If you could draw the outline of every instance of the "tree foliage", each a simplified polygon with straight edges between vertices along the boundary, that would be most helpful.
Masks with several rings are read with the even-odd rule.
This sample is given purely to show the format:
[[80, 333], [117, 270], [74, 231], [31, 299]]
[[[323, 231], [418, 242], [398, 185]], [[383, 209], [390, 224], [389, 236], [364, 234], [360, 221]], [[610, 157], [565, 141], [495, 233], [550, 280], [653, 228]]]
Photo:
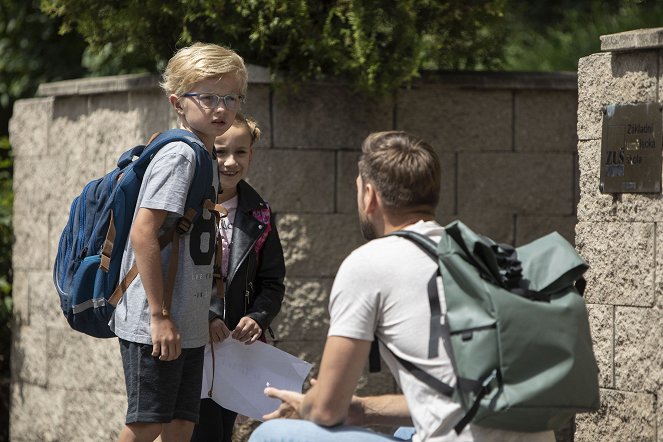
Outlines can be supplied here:
[[41, 7], [49, 16], [61, 21], [61, 32], [65, 35], [81, 34], [88, 46], [82, 57], [84, 68], [95, 76], [143, 71], [159, 72], [176, 49], [196, 41], [214, 42], [234, 48], [250, 63], [269, 67], [274, 74], [291, 83], [327, 77], [347, 78], [359, 90], [373, 94], [388, 92], [407, 84], [424, 70], [516, 70], [539, 71], [576, 70], [578, 58], [601, 50], [598, 36], [633, 29], [659, 26], [663, 21], [663, 3], [657, 0], [561, 0], [554, 2], [525, 2], [513, 0], [210, 0], [115, 0], [41, 0]]
[[663, 23], [663, 3], [658, 0], [623, 0], [607, 2], [602, 0], [559, 0], [555, 2], [518, 2], [512, 1], [505, 15], [505, 20], [510, 30], [503, 51], [502, 68], [506, 70], [548, 71], [577, 70], [578, 59], [600, 51], [600, 36], [637, 29], [661, 27]]
[[75, 34], [60, 35], [59, 31], [61, 26], [60, 20], [46, 16], [40, 9], [39, 1], [0, 0], [0, 134], [7, 134], [7, 124], [13, 103], [18, 98], [33, 96], [39, 83], [86, 75], [86, 71], [81, 64], [81, 57], [86, 45], [82, 38]]
[[90, 53], [107, 54], [108, 59], [123, 60], [130, 58], [132, 62], [122, 65], [157, 71], [176, 49], [196, 41], [214, 42], [232, 47], [250, 63], [266, 66], [286, 79], [298, 81], [327, 76], [346, 77], [360, 90], [375, 93], [386, 92], [406, 84], [427, 66], [448, 69], [476, 69], [496, 66], [505, 32], [499, 27], [506, 0], [400, 0], [396, 2], [380, 0], [341, 0], [327, 1], [295, 0], [194, 0], [187, 1], [127, 0], [111, 2], [104, 0], [42, 0], [41, 4], [44, 11], [63, 20], [63, 31], [75, 30], [83, 35], [90, 46]]

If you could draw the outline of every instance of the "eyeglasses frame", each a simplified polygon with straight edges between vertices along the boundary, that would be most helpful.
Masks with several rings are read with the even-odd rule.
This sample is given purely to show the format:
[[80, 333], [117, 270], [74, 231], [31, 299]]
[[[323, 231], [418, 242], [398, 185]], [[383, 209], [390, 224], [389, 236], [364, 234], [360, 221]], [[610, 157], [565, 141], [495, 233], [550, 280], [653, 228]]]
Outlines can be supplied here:
[[[214, 109], [218, 108], [222, 101], [225, 109], [231, 110], [235, 110], [239, 111], [242, 105], [245, 101], [245, 96], [232, 94], [222, 95], [211, 93], [184, 93], [179, 97], [197, 97], [196, 101], [205, 109]], [[212, 107], [208, 107], [203, 104], [198, 97], [202, 95], [209, 96], [213, 96], [217, 97], [218, 101], [217, 105]], [[236, 109], [230, 109], [226, 102], [226, 97], [231, 97], [237, 99], [239, 103]]]

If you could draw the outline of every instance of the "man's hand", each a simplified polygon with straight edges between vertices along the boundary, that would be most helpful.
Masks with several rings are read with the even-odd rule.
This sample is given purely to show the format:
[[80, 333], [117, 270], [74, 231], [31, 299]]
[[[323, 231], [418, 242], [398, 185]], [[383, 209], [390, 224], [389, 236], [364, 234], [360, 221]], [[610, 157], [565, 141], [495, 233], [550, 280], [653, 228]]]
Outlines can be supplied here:
[[365, 410], [364, 406], [363, 399], [364, 398], [353, 395], [351, 401], [348, 411], [348, 414], [345, 421], [345, 425], [357, 426], [361, 426], [365, 424]]
[[152, 356], [157, 357], [162, 361], [171, 361], [177, 359], [181, 353], [181, 337], [174, 323], [171, 318], [160, 315], [151, 316], [150, 329], [153, 345]]
[[279, 418], [292, 419], [301, 419], [299, 412], [302, 400], [304, 396], [303, 394], [287, 390], [282, 390], [271, 387], [267, 387], [264, 391], [265, 395], [269, 397], [278, 399], [282, 402], [278, 409], [262, 417], [265, 421]]
[[248, 316], [242, 317], [234, 331], [232, 333], [232, 338], [249, 345], [255, 342], [260, 336], [262, 332], [260, 327], [257, 322]]
[[209, 325], [210, 341], [213, 343], [223, 342], [231, 333], [224, 321], [219, 318], [216, 318], [211, 321]]

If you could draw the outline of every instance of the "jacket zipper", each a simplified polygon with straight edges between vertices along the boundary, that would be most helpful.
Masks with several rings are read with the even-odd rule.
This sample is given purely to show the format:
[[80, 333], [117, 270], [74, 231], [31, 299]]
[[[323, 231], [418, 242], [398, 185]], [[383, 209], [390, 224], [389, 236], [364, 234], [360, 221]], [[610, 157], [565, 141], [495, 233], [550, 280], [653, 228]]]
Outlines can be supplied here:
[[247, 313], [250, 303], [250, 292], [254, 290], [252, 281], [249, 281], [250, 267], [250, 256], [247, 256], [247, 269], [245, 283], [245, 291], [244, 314], [245, 317]]

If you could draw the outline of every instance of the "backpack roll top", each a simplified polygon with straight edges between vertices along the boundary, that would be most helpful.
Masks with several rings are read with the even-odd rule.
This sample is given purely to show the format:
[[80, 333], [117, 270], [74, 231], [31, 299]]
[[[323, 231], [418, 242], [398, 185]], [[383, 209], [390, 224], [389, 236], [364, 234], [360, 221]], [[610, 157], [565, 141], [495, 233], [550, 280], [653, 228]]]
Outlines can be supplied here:
[[523, 279], [529, 281], [531, 290], [548, 293], [555, 293], [569, 286], [576, 285], [576, 281], [583, 281], [583, 275], [589, 266], [577, 253], [573, 247], [557, 232], [553, 232], [517, 248], [517, 254], [523, 265]]
[[[156, 153], [167, 144], [180, 141], [186, 143], [195, 151], [196, 162], [194, 176], [186, 201], [186, 219], [191, 225], [202, 213], [204, 198], [215, 198], [212, 183], [213, 166], [211, 157], [200, 140], [193, 133], [180, 129], [175, 129], [161, 133], [148, 144], [135, 146], [122, 154], [119, 158], [115, 169], [101, 178], [88, 183], [71, 205], [69, 220], [62, 233], [54, 266], [54, 283], [60, 297], [62, 311], [73, 329], [95, 337], [108, 338], [115, 336], [108, 325], [116, 305], [133, 278], [137, 275], [137, 271], [129, 271], [131, 277], [120, 281], [122, 258], [130, 233], [138, 196], [146, 170]], [[176, 236], [170, 233], [162, 237], [161, 248], [165, 247]], [[187, 228], [179, 233], [184, 234], [188, 232]]]

